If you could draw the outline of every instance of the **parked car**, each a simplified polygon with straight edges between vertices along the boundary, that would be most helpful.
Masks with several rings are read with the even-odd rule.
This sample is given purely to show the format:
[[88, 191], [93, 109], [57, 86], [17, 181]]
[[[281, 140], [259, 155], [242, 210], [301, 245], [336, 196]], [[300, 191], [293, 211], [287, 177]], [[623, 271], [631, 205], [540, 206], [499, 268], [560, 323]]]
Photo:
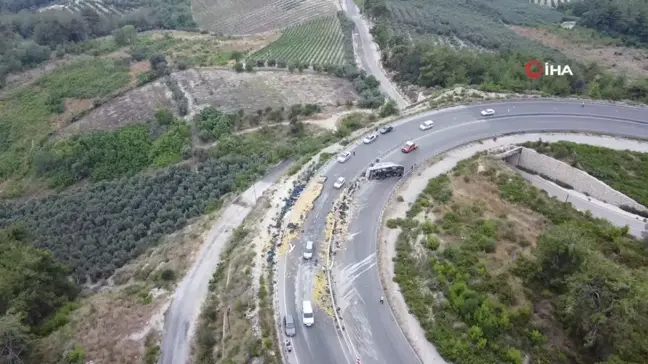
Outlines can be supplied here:
[[409, 153], [417, 149], [417, 145], [413, 142], [411, 141], [407, 141], [403, 147], [402, 146], [401, 151], [405, 153]]
[[336, 181], [333, 186], [334, 188], [339, 189], [344, 185], [346, 181], [344, 177], [339, 177]]
[[495, 111], [492, 109], [485, 109], [487, 110], [482, 110], [481, 113], [482, 116], [491, 116], [495, 114]]
[[378, 138], [378, 134], [377, 134], [373, 133], [375, 134], [371, 134], [364, 138], [363, 141], [364, 144], [369, 144], [373, 142]]
[[343, 163], [350, 159], [351, 155], [352, 155], [351, 152], [346, 151], [341, 153], [340, 153], [337, 158], [338, 162]]
[[285, 333], [287, 336], [291, 337], [296, 335], [296, 327], [295, 322], [293, 316], [288, 314], [289, 315], [285, 315], [283, 321]]
[[389, 125], [384, 127], [383, 127], [379, 129], [379, 131], [381, 134], [385, 134], [390, 132], [393, 131], [393, 126]]
[[423, 131], [428, 130], [434, 127], [434, 123], [432, 120], [428, 120], [421, 124], [420, 125], [420, 129], [423, 130]]

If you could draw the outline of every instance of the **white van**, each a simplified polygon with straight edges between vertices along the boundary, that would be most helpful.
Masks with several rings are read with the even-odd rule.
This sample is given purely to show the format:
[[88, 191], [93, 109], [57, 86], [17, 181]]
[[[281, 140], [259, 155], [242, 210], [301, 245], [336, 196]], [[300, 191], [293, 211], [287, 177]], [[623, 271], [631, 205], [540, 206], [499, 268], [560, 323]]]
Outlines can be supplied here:
[[313, 257], [314, 247], [314, 242], [312, 241], [307, 241], [305, 245], [305, 248], [303, 252], [303, 258], [309, 260], [307, 259], [311, 259]]
[[306, 326], [311, 327], [314, 323], [314, 315], [311, 302], [309, 301], [303, 301], [303, 322]]

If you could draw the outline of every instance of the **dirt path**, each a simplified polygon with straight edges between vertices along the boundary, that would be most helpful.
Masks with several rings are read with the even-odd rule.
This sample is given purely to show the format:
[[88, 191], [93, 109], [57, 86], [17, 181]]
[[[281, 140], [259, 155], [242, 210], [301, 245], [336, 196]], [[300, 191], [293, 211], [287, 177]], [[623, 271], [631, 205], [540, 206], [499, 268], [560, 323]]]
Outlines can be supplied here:
[[280, 176], [290, 164], [282, 164], [247, 190], [232, 204], [225, 209], [220, 218], [213, 226], [208, 234], [204, 245], [194, 263], [194, 264], [176, 290], [173, 301], [166, 315], [165, 330], [162, 346], [162, 364], [184, 364], [189, 356], [191, 339], [195, 328], [195, 324], [200, 312], [201, 307], [208, 292], [208, 284], [219, 263], [220, 253], [230, 239], [234, 229], [239, 226], [251, 211], [257, 200]]

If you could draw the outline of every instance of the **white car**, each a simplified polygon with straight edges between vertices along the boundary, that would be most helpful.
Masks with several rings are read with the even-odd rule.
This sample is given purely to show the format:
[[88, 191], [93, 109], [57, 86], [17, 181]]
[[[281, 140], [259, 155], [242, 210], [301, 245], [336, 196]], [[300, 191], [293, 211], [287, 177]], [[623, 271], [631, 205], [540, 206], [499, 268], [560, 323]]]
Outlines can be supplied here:
[[340, 153], [337, 158], [337, 161], [341, 163], [343, 163], [350, 159], [351, 155], [352, 155], [351, 152], [346, 151], [341, 153]]
[[346, 181], [344, 177], [339, 177], [336, 181], [333, 186], [334, 188], [339, 189], [344, 185]]
[[420, 129], [423, 130], [428, 130], [434, 127], [434, 123], [432, 120], [428, 120], [421, 124], [420, 125]]
[[363, 143], [365, 144], [369, 144], [373, 142], [378, 138], [378, 134], [377, 134], [373, 133], [375, 134], [371, 134], [364, 138]]
[[482, 116], [491, 116], [495, 114], [495, 111], [492, 109], [485, 109], [487, 110], [482, 110], [481, 113]]

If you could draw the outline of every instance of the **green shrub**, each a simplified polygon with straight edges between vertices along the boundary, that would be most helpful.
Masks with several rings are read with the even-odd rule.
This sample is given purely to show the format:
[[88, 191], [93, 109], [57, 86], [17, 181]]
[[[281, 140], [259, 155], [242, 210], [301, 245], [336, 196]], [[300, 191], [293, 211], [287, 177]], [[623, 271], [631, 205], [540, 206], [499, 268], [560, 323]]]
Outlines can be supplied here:
[[427, 236], [427, 248], [431, 250], [435, 250], [439, 248], [440, 243], [439, 239], [434, 235], [431, 234]]

